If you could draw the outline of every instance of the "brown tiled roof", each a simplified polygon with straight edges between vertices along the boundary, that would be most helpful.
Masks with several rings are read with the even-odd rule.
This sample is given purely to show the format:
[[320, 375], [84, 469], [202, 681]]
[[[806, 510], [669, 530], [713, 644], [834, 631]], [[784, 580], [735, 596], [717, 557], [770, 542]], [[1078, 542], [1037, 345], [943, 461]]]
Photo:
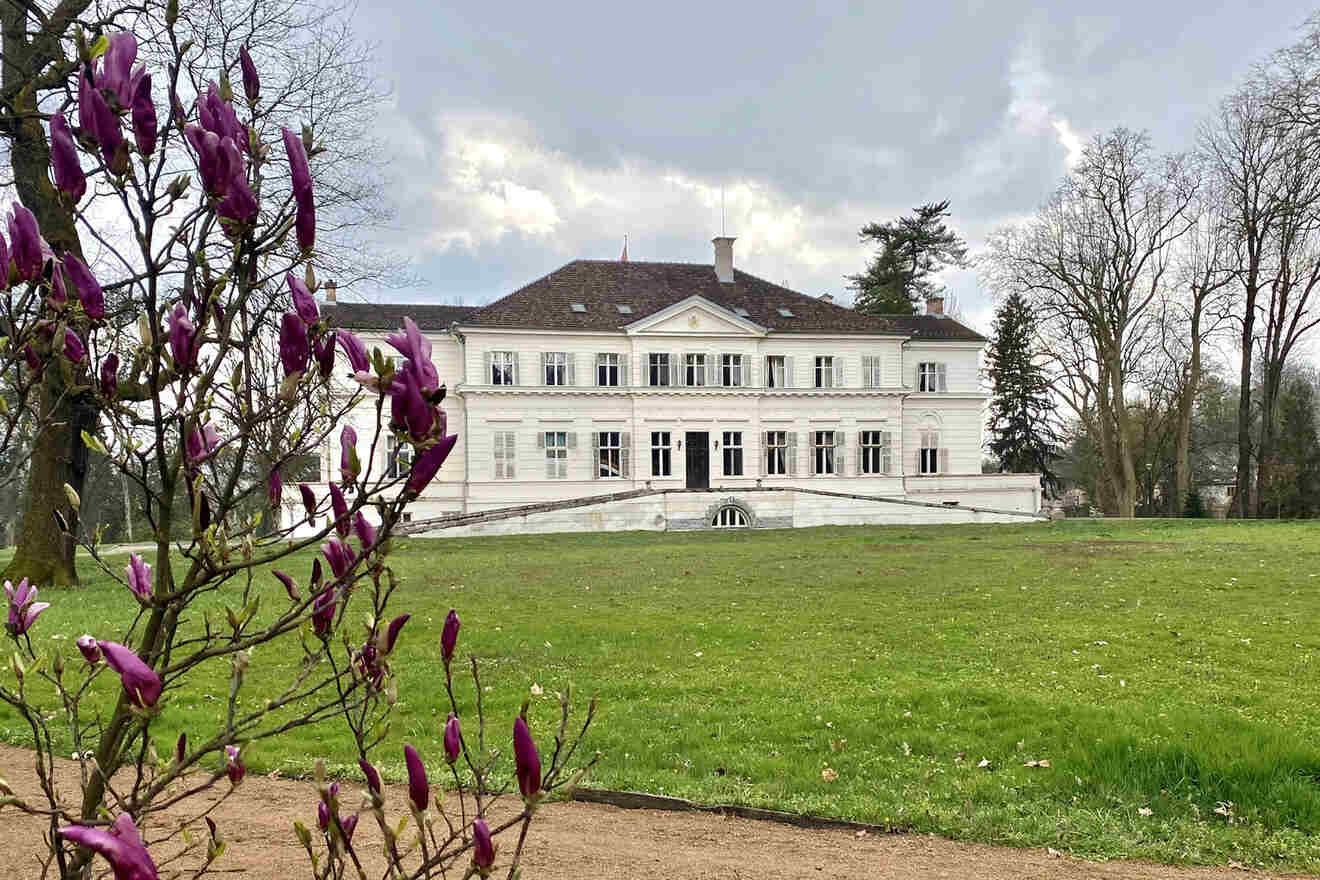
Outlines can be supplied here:
[[[983, 341], [984, 337], [952, 318], [921, 315], [870, 316], [797, 292], [735, 269], [734, 283], [719, 283], [711, 264], [577, 260], [484, 307], [338, 304], [336, 325], [361, 329], [401, 326], [403, 315], [410, 315], [423, 329], [442, 330], [455, 320], [462, 327], [615, 331], [695, 295], [737, 314], [776, 333], [894, 334], [924, 339]], [[618, 305], [630, 306], [631, 313], [620, 313]], [[584, 311], [573, 311], [574, 302], [586, 307]], [[780, 314], [779, 309], [791, 310], [792, 317]]]
[[421, 329], [431, 331], [445, 331], [455, 322], [462, 322], [478, 308], [474, 306], [457, 306], [422, 304], [376, 304], [339, 301], [333, 305], [322, 305], [334, 326], [357, 330], [391, 330], [401, 327], [405, 316], [412, 318]]

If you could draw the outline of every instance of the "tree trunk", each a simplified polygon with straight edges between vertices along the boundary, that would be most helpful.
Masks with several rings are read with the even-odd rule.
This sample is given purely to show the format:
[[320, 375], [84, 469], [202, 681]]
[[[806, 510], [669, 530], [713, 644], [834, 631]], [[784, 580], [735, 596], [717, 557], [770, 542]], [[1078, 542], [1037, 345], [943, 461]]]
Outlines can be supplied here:
[[1240, 389], [1238, 413], [1238, 456], [1235, 483], [1234, 507], [1238, 516], [1244, 518], [1250, 516], [1253, 509], [1249, 502], [1249, 495], [1253, 484], [1250, 478], [1252, 455], [1251, 420], [1251, 371], [1255, 310], [1255, 291], [1249, 284], [1243, 317], [1241, 340]]
[[1198, 392], [1201, 372], [1201, 349], [1200, 326], [1202, 299], [1198, 294], [1193, 307], [1190, 329], [1191, 335], [1190, 341], [1191, 347], [1186, 378], [1178, 404], [1175, 447], [1175, 489], [1176, 495], [1172, 508], [1176, 512], [1181, 511], [1191, 490], [1190, 440], [1196, 396]]

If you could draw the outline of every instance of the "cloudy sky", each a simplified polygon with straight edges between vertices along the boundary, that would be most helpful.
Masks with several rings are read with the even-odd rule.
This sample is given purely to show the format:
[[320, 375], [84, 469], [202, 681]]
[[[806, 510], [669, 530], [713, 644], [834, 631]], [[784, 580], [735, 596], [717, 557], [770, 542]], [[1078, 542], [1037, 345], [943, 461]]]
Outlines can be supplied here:
[[[1258, 58], [1289, 42], [1317, 0], [1216, 3], [1192, 0], [1112, 0], [1108, 4], [996, 2], [703, 3], [430, 3], [419, 0], [368, 0], [359, 10], [358, 33], [377, 46], [383, 78], [393, 91], [380, 123], [388, 140], [398, 219], [381, 240], [413, 255], [421, 285], [400, 290], [359, 290], [364, 299], [485, 303], [576, 258], [617, 258], [626, 232], [631, 259], [708, 262], [721, 222], [721, 194], [739, 268], [805, 292], [848, 298], [843, 276], [860, 270], [870, 252], [856, 238], [863, 223], [891, 218], [926, 200], [951, 199], [954, 225], [976, 250], [994, 227], [1029, 214], [1055, 185], [1088, 137], [1117, 125], [1148, 130], [1160, 150], [1185, 149], [1204, 115]], [[970, 271], [946, 279], [971, 323], [986, 327], [991, 305]]]

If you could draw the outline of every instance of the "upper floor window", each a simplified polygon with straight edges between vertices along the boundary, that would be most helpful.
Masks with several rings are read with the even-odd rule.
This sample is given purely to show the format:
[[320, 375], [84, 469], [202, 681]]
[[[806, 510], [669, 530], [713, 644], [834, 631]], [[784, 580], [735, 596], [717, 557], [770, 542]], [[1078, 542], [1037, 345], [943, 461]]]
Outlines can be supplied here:
[[890, 431], [867, 430], [859, 432], [858, 469], [859, 474], [890, 474], [892, 466]]
[[816, 356], [814, 360], [814, 388], [831, 388], [842, 384], [841, 379], [837, 374], [842, 365], [840, 360], [832, 356]]
[[690, 387], [706, 386], [707, 374], [707, 355], [700, 353], [684, 355], [683, 372], [683, 384]]
[[510, 431], [498, 431], [493, 433], [493, 478], [497, 480], [504, 479], [515, 479], [516, 434]]
[[656, 431], [651, 433], [651, 473], [653, 477], [670, 477], [672, 473], [672, 460], [671, 433], [667, 431]]
[[743, 373], [743, 356], [739, 354], [721, 354], [720, 359], [720, 373], [721, 385], [728, 387], [740, 387], [744, 386]]
[[518, 362], [516, 353], [511, 351], [493, 351], [489, 353], [490, 365], [490, 381], [492, 385], [514, 385], [518, 384], [517, 368]]
[[796, 450], [795, 445], [795, 435], [786, 431], [768, 431], [764, 433], [765, 474], [770, 475], [786, 475], [791, 474], [795, 471], [794, 462]]
[[544, 352], [542, 356], [543, 378], [544, 384], [550, 386], [575, 385], [573, 362], [569, 354], [564, 352]]
[[653, 387], [668, 386], [672, 384], [672, 355], [665, 353], [649, 353], [648, 358], [648, 385]]
[[810, 431], [812, 440], [812, 472], [816, 475], [833, 475], [842, 473], [840, 444], [841, 432], [832, 431]]
[[791, 387], [792, 359], [782, 355], [772, 355], [766, 357], [766, 388], [784, 388]]
[[920, 444], [918, 452], [918, 473], [923, 474], [936, 474], [946, 472], [948, 468], [948, 450], [940, 448], [940, 436], [937, 430], [923, 430], [920, 435]]
[[601, 353], [597, 355], [596, 382], [598, 386], [612, 387], [624, 384], [623, 377], [623, 372], [620, 362], [620, 355], [616, 353]]
[[918, 366], [918, 391], [927, 392], [947, 391], [947, 381], [946, 364], [937, 362], [921, 362]]
[[570, 444], [570, 436], [567, 432], [559, 431], [543, 431], [542, 444], [545, 450], [546, 464], [546, 478], [551, 479], [565, 479], [567, 475], [568, 451]]
[[743, 448], [741, 431], [724, 431], [723, 436], [723, 463], [725, 476], [743, 476]]
[[882, 365], [882, 360], [880, 356], [862, 356], [862, 381], [863, 387], [876, 388], [883, 386]]

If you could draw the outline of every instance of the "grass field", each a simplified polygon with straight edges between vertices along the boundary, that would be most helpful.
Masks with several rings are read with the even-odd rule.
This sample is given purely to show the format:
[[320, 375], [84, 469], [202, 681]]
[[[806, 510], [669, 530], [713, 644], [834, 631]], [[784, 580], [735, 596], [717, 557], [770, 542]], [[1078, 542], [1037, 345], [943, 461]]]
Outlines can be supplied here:
[[[406, 583], [397, 607], [414, 612], [396, 657], [401, 696], [390, 740], [411, 742], [438, 764], [443, 711], [438, 627], [451, 604], [465, 621], [460, 648], [482, 657], [494, 729], [502, 736], [532, 682], [546, 689], [533, 703], [533, 731], [548, 739], [557, 688], [599, 695], [603, 706], [590, 745], [605, 754], [590, 784], [843, 817], [993, 843], [1054, 847], [1082, 855], [1320, 870], [1320, 727], [1314, 673], [1320, 657], [1320, 527], [1307, 524], [1089, 521], [1013, 526], [888, 527], [675, 534], [644, 533], [409, 541], [393, 558]], [[94, 582], [74, 597], [59, 596], [37, 627], [42, 638], [71, 639], [124, 619], [131, 602], [121, 589]], [[259, 747], [249, 759], [256, 769], [304, 773], [319, 755], [345, 766], [350, 752], [339, 728], [323, 725]], [[215, 680], [169, 697], [161, 737], [212, 716], [225, 691], [218, 668]], [[249, 700], [296, 658], [257, 653]], [[0, 713], [0, 738], [24, 742], [13, 715]], [[402, 776], [398, 746], [385, 750], [384, 771]]]

